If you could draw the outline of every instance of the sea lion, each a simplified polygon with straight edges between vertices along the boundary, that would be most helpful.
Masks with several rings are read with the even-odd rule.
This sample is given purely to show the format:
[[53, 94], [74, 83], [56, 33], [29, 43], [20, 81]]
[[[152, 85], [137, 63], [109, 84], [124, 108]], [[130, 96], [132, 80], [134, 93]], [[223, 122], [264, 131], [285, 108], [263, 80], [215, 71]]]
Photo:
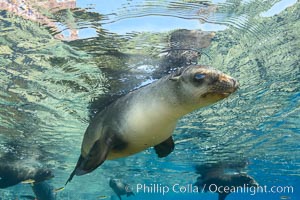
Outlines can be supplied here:
[[54, 187], [48, 183], [44, 181], [42, 182], [35, 183], [32, 185], [32, 189], [35, 195], [37, 200], [55, 200], [56, 198], [56, 193]]
[[128, 156], [139, 152], [153, 146], [159, 157], [165, 157], [174, 150], [174, 144], [172, 134], [177, 122], [180, 118], [196, 109], [207, 106], [227, 97], [238, 89], [238, 83], [233, 78], [209, 67], [196, 65], [198, 66], [190, 66], [168, 75], [150, 84], [129, 93], [119, 98], [104, 108], [93, 118], [86, 131], [82, 142], [81, 153], [76, 166], [66, 183], [72, 180], [74, 175], [82, 175], [91, 172], [103, 163], [107, 159], [114, 159]]
[[51, 170], [42, 168], [36, 168], [28, 166], [24, 166], [20, 163], [16, 163], [6, 164], [1, 163], [0, 166], [0, 188], [4, 188], [12, 186], [22, 182], [35, 183], [41, 182], [50, 178], [54, 177]]
[[196, 169], [196, 173], [201, 175], [197, 179], [196, 183], [193, 184], [201, 189], [198, 191], [212, 192], [216, 191], [218, 194], [218, 200], [223, 200], [232, 192], [226, 188], [232, 189], [240, 187], [258, 187], [258, 184], [255, 179], [244, 172], [240, 171], [247, 166], [248, 162], [247, 160], [241, 160], [239, 161], [230, 162], [226, 161], [214, 163], [209, 163], [201, 165], [198, 165], [194, 168]]
[[28, 195], [21, 195], [22, 198], [30, 199], [35, 200], [55, 200], [56, 198], [56, 193], [54, 187], [45, 181], [41, 182], [35, 183], [32, 184], [32, 189], [35, 195], [36, 196]]
[[110, 179], [109, 184], [109, 185], [117, 195], [119, 198], [121, 200], [121, 195], [127, 195], [127, 197], [135, 194], [133, 192], [129, 185], [123, 182], [122, 180], [118, 179]]

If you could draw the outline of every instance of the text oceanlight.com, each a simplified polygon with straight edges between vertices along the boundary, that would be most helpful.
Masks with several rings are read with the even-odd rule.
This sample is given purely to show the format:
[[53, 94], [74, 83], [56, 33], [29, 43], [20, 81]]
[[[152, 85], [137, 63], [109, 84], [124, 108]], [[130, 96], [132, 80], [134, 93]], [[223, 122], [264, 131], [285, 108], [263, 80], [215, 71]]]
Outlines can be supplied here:
[[201, 189], [196, 186], [192, 184], [181, 185], [181, 184], [168, 185], [158, 184], [137, 184], [135, 188], [130, 188], [137, 191], [135, 192], [137, 193], [154, 194], [160, 194], [164, 195], [170, 193], [176, 193], [180, 194], [189, 193], [203, 193], [206, 191], [210, 192], [227, 193], [246, 193], [252, 195], [254, 195], [258, 193], [288, 193], [290, 194], [294, 192], [294, 187], [292, 186], [260, 186], [256, 187], [247, 185], [249, 184], [245, 184], [242, 186], [235, 187], [233, 186], [217, 186], [216, 184], [204, 185]]

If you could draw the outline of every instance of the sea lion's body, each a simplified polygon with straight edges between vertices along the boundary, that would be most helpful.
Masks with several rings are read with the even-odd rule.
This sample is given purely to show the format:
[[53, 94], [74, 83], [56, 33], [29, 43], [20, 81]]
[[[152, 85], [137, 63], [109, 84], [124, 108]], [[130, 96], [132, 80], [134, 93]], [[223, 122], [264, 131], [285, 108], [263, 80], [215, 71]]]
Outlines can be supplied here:
[[[160, 80], [139, 90], [134, 91], [128, 95], [118, 99], [112, 104], [107, 107], [95, 117], [92, 123], [88, 126], [82, 146], [82, 155], [85, 156], [89, 153], [89, 144], [93, 141], [97, 140], [99, 135], [94, 134], [96, 128], [103, 133], [108, 135], [115, 133], [120, 140], [120, 144], [108, 154], [107, 159], [114, 159], [131, 155], [149, 147], [154, 146], [160, 143], [170, 137], [182, 112], [178, 109], [177, 101], [174, 97], [167, 99], [164, 96], [170, 88], [168, 85], [161, 84], [166, 80]], [[152, 98], [152, 100], [148, 102], [148, 98]], [[156, 100], [153, 99], [154, 96]]]
[[1, 163], [0, 166], [0, 188], [4, 188], [8, 187], [13, 186], [23, 181], [25, 181], [29, 180], [36, 183], [52, 178], [53, 176], [52, 172], [48, 169], [40, 168], [35, 168], [27, 166], [22, 165], [21, 162], [19, 163], [10, 163], [12, 164], [5, 163]]
[[110, 179], [109, 184], [109, 185], [113, 190], [119, 198], [119, 200], [121, 200], [121, 196], [124, 195], [129, 196], [134, 195], [134, 194], [132, 190], [129, 185], [123, 182], [122, 180], [118, 179]]
[[238, 85], [234, 79], [216, 70], [207, 67], [199, 66], [191, 66], [172, 74], [164, 77], [153, 83], [131, 92], [115, 101], [106, 107], [96, 115], [86, 130], [82, 144], [81, 155], [74, 170], [69, 179], [69, 182], [74, 175], [81, 175], [93, 171], [107, 159], [114, 159], [128, 156], [134, 154], [150, 147], [154, 146], [159, 157], [163, 157], [171, 153], [174, 148], [174, 143], [171, 136], [178, 120], [186, 114], [191, 112], [196, 109], [212, 104], [226, 97], [237, 89]]

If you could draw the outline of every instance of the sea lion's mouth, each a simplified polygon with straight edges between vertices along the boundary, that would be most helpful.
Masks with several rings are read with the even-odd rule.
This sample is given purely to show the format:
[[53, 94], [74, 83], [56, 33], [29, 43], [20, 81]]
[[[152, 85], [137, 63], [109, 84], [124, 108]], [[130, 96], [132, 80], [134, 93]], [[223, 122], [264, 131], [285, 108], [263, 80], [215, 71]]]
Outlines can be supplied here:
[[203, 98], [218, 97], [218, 99], [222, 99], [227, 97], [231, 94], [233, 93], [229, 92], [225, 92], [221, 93], [217, 92], [210, 92], [206, 93], [200, 96]]
[[238, 82], [233, 79], [230, 79], [230, 81], [224, 82], [218, 83], [220, 84], [215, 84], [210, 90], [210, 91], [202, 95], [201, 96], [201, 97], [205, 97], [210, 96], [220, 97], [220, 99], [228, 97], [230, 95], [236, 91], [239, 87], [239, 86]]
[[234, 92], [222, 92], [224, 93], [220, 93], [218, 94], [228, 96]]

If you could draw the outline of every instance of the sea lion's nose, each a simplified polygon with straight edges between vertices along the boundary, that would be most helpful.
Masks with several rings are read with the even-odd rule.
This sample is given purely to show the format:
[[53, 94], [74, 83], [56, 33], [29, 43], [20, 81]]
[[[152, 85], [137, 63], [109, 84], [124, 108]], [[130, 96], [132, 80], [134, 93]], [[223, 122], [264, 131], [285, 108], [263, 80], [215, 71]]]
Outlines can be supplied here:
[[221, 77], [220, 75], [219, 80], [222, 82], [229, 83], [235, 90], [239, 88], [239, 83], [233, 78], [232, 77], [225, 74], [221, 74]]
[[231, 78], [231, 81], [234, 88], [237, 89], [239, 88], [239, 83], [233, 78]]
[[226, 85], [226, 87], [228, 91], [228, 92], [232, 93], [236, 91], [239, 87], [239, 82], [238, 84], [237, 80], [230, 76], [225, 74], [221, 74], [219, 77], [219, 81], [225, 85]]

